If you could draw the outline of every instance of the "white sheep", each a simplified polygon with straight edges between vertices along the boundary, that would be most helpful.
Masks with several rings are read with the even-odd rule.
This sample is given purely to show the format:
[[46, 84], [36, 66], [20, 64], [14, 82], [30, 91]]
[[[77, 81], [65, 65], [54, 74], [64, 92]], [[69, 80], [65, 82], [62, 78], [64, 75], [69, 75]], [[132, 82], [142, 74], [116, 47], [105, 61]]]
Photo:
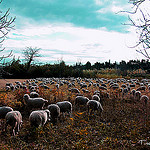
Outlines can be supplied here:
[[146, 90], [146, 86], [140, 86], [140, 87], [135, 90], [137, 91], [145, 91]]
[[86, 106], [86, 103], [90, 100], [86, 97], [82, 96], [77, 96], [75, 99], [75, 106], [77, 107], [82, 106]]
[[67, 101], [61, 101], [63, 102], [59, 102], [55, 103], [60, 107], [60, 112], [63, 113], [63, 116], [65, 112], [66, 113], [67, 112], [71, 117], [72, 113], [72, 106], [71, 102]]
[[[89, 100], [87, 103], [88, 113], [91, 114], [92, 111], [96, 111], [97, 110], [100, 114], [100, 116], [103, 110], [103, 108], [101, 104], [101, 103], [95, 100]], [[91, 112], [90, 111], [91, 108]]]
[[51, 116], [51, 120], [54, 124], [57, 120], [59, 116], [60, 118], [60, 107], [56, 104], [52, 104], [48, 105], [48, 109], [50, 112]]
[[5, 130], [6, 133], [7, 131], [7, 127], [9, 124], [12, 128], [11, 129], [11, 135], [15, 136], [19, 131], [22, 123], [23, 121], [22, 120], [22, 116], [20, 112], [18, 111], [11, 111], [7, 113], [5, 117], [6, 121]]
[[37, 108], [41, 108], [42, 110], [46, 102], [47, 104], [48, 100], [46, 100], [40, 97], [36, 98], [29, 98], [31, 97], [27, 94], [25, 94], [23, 98], [25, 102], [28, 107]]
[[80, 91], [76, 88], [72, 88], [68, 90], [71, 92], [74, 93], [80, 93]]
[[95, 94], [95, 95], [92, 96], [92, 100], [95, 100], [101, 102], [101, 100], [99, 96]]
[[50, 112], [47, 108], [46, 110], [40, 110], [32, 111], [29, 117], [30, 125], [35, 127], [44, 126], [47, 121], [50, 121]]
[[136, 91], [134, 97], [135, 101], [139, 101], [141, 97], [141, 92], [140, 91]]
[[30, 95], [31, 98], [35, 98], [39, 97], [39, 94], [36, 92], [31, 92]]
[[146, 95], [142, 95], [140, 99], [140, 101], [144, 103], [144, 106], [145, 104], [146, 106], [149, 101], [149, 97]]
[[6, 106], [2, 106], [1, 108], [0, 106], [0, 119], [5, 119], [6, 114], [11, 111], [12, 111], [14, 110], [10, 107]]

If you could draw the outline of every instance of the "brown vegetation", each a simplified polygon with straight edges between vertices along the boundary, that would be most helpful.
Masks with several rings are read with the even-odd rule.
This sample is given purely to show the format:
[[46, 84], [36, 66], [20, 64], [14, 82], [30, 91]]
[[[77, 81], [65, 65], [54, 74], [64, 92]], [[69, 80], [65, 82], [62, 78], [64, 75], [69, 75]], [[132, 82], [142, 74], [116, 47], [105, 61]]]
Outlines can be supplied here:
[[[66, 115], [65, 118], [62, 115], [60, 122], [59, 120], [55, 126], [51, 123], [47, 123], [44, 127], [40, 127], [36, 129], [31, 128], [29, 122], [28, 118], [31, 111], [27, 110], [23, 102], [23, 95], [29, 91], [19, 89], [14, 92], [5, 92], [1, 93], [0, 105], [8, 105], [21, 112], [23, 116], [23, 125], [18, 135], [11, 137], [9, 133], [2, 132], [2, 126], [0, 126], [1, 135], [0, 138], [0, 149], [71, 149], [119, 149], [136, 149], [149, 148], [150, 140], [150, 111], [149, 113], [150, 103], [144, 106], [143, 102], [134, 102], [128, 93], [126, 96], [122, 97], [120, 90], [113, 90], [108, 88], [107, 92], [110, 94], [110, 98], [106, 98], [105, 92], [101, 90], [101, 97], [104, 102], [103, 106], [104, 110], [101, 117], [97, 114], [89, 115], [84, 107], [80, 109], [75, 109], [74, 102], [76, 94], [69, 92], [66, 84], [62, 86], [58, 89], [53, 85], [47, 84], [50, 89], [39, 88], [39, 92], [40, 96], [48, 100], [48, 104], [55, 103], [59, 101], [68, 100], [73, 104], [73, 113], [72, 117]], [[76, 87], [80, 90], [83, 95], [91, 98], [95, 90], [99, 90], [98, 87], [86, 87], [91, 92], [85, 93], [80, 89], [78, 84], [76, 82]], [[147, 95], [150, 99], [150, 92], [146, 87], [146, 91], [141, 91], [143, 95]], [[119, 86], [123, 83], [119, 84]]]

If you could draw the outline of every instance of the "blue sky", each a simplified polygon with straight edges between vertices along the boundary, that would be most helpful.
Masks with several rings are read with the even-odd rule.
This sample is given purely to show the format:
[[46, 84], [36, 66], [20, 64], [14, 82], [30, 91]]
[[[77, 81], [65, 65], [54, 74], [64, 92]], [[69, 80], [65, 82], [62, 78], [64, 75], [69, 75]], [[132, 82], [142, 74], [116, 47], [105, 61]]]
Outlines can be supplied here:
[[116, 13], [123, 10], [130, 10], [131, 6], [128, 2], [128, 0], [111, 0], [113, 1], [105, 0], [12, 0], [3, 0], [0, 6], [0, 9], [4, 12], [10, 7], [10, 16], [16, 17], [15, 26], [15, 30], [12, 30], [8, 35], [8, 39], [4, 41], [3, 46], [6, 47], [6, 51], [12, 49], [14, 50], [14, 55], [17, 57], [23, 58], [22, 54], [22, 50], [29, 46], [41, 48], [40, 52], [42, 56], [39, 60], [39, 62], [46, 62], [55, 63], [60, 60], [64, 60], [68, 64], [74, 64], [79, 61], [84, 64], [88, 61], [92, 63], [106, 61], [111, 60], [112, 62], [117, 61], [135, 59], [142, 58], [139, 54], [135, 53], [135, 50], [128, 47], [135, 43], [136, 37], [135, 33], [130, 27], [122, 24], [128, 22], [128, 18], [127, 14], [123, 13]]

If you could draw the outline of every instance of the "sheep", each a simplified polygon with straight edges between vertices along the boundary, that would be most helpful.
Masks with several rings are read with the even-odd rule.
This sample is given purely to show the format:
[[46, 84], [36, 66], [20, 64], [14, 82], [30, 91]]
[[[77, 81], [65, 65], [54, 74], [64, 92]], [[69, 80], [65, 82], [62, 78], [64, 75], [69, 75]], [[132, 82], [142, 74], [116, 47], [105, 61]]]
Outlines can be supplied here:
[[83, 93], [90, 93], [90, 91], [85, 89], [82, 89]]
[[100, 91], [96, 90], [97, 91], [93, 91], [95, 92], [92, 94], [97, 95], [100, 97]]
[[142, 95], [140, 99], [140, 101], [144, 103], [146, 106], [149, 101], [149, 97], [145, 95]]
[[140, 91], [144, 90], [145, 91], [146, 90], [146, 86], [141, 86], [137, 89], [136, 90], [136, 91]]
[[43, 109], [43, 108], [46, 102], [47, 104], [48, 100], [46, 100], [40, 97], [38, 98], [29, 98], [31, 97], [27, 94], [25, 94], [23, 98], [25, 102], [28, 107], [39, 108]]
[[31, 92], [30, 95], [31, 98], [35, 98], [39, 97], [39, 94], [36, 92]]
[[12, 111], [14, 110], [10, 107], [6, 106], [2, 106], [1, 108], [0, 106], [0, 119], [5, 119], [6, 114], [11, 111]]
[[10, 91], [10, 86], [6, 86], [5, 88], [7, 92]]
[[127, 96], [128, 92], [128, 88], [127, 87], [123, 89], [122, 93], [122, 97]]
[[103, 90], [107, 90], [107, 87], [101, 86], [99, 86], [99, 89]]
[[71, 117], [72, 113], [72, 106], [71, 102], [67, 101], [61, 101], [63, 102], [58, 102], [56, 103], [59, 107], [60, 108], [60, 112], [63, 113], [63, 116], [65, 112], [69, 112], [68, 113]]
[[135, 94], [136, 90], [134, 89], [132, 89], [130, 93], [130, 99], [134, 99]]
[[20, 112], [18, 111], [11, 111], [7, 113], [5, 117], [6, 121], [5, 130], [6, 133], [7, 131], [7, 127], [9, 124], [12, 128], [11, 129], [11, 135], [15, 136], [19, 131], [22, 123], [23, 121], [22, 120], [22, 116]]
[[76, 93], [80, 93], [80, 91], [76, 88], [72, 88], [68, 90], [73, 93], [73, 92]]
[[141, 96], [141, 92], [140, 91], [136, 91], [134, 97], [135, 101], [139, 101]]
[[[92, 111], [93, 111], [97, 110], [100, 114], [100, 117], [103, 110], [103, 108], [101, 104], [101, 103], [95, 100], [89, 100], [87, 103], [88, 112], [90, 115]], [[91, 112], [90, 111], [91, 108]]]
[[30, 125], [33, 127], [35, 127], [44, 126], [48, 120], [49, 122], [50, 120], [51, 115], [50, 117], [50, 112], [47, 108], [46, 110], [40, 110], [32, 111], [29, 117]]
[[90, 100], [86, 97], [82, 96], [77, 96], [75, 99], [75, 105], [77, 109], [77, 105], [79, 107], [81, 105], [86, 106], [86, 103]]
[[95, 95], [92, 96], [92, 100], [97, 100], [95, 101], [101, 102], [100, 97], [99, 96], [95, 94]]
[[51, 105], [47, 105], [49, 106], [47, 107], [50, 112], [51, 116], [51, 120], [54, 124], [57, 120], [56, 120], [59, 116], [60, 118], [60, 107], [58, 105], [54, 104], [49, 104]]

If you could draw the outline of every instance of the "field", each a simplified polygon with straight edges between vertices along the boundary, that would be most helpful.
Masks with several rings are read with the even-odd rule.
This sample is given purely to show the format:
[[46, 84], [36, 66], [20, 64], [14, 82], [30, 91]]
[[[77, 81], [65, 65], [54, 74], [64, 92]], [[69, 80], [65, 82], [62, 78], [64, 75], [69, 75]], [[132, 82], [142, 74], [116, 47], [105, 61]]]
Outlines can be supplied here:
[[[93, 85], [84, 89], [89, 91], [85, 93], [80, 87], [80, 86], [75, 79], [75, 87], [80, 90], [81, 94], [91, 99], [94, 91], [99, 90], [100, 92], [100, 97], [103, 102], [103, 110], [101, 118], [96, 111], [95, 114], [89, 114], [85, 106], [75, 109], [74, 101], [77, 95], [77, 94], [70, 92], [67, 84], [64, 84], [57, 89], [56, 86], [56, 80], [54, 84], [46, 83], [49, 89], [45, 89], [39, 86], [39, 91], [40, 97], [47, 99], [48, 103], [45, 107], [46, 110], [47, 105], [60, 101], [69, 100], [73, 105], [73, 110], [71, 118], [67, 113], [65, 116], [61, 116], [61, 119], [54, 125], [48, 121], [44, 127], [40, 127], [36, 129], [31, 128], [28, 118], [32, 110], [28, 110], [23, 100], [23, 96], [25, 93], [29, 93], [29, 90], [20, 89], [20, 88], [14, 91], [6, 91], [5, 88], [6, 82], [13, 82], [15, 85], [15, 81], [23, 82], [26, 79], [7, 79], [5, 80], [1, 79], [0, 82], [1, 89], [0, 94], [0, 106], [6, 105], [10, 106], [15, 110], [19, 110], [23, 117], [23, 124], [20, 131], [18, 135], [12, 137], [9, 132], [5, 133], [3, 130], [5, 120], [1, 120], [0, 127], [1, 136], [0, 137], [0, 149], [13, 149], [40, 149], [44, 150], [49, 149], [59, 149], [70, 150], [75, 149], [79, 150], [88, 149], [95, 150], [104, 149], [108, 150], [109, 149], [136, 149], [150, 149], [150, 103], [145, 104], [145, 101], [135, 101], [128, 91], [128, 94], [123, 95], [120, 89], [122, 84], [126, 84], [128, 83], [118, 82], [119, 88], [114, 90], [110, 88], [109, 84], [104, 83], [107, 85], [107, 90], [102, 90], [98, 87]], [[141, 91], [142, 95], [147, 95], [150, 99], [150, 94], [147, 84], [146, 89]], [[82, 79], [80, 80], [88, 85], [90, 83], [86, 80]], [[92, 83], [96, 83], [96, 79], [92, 79]], [[136, 85], [136, 87], [130, 89], [137, 89], [140, 85]], [[38, 81], [38, 85], [43, 81]], [[70, 84], [73, 81], [68, 80]], [[107, 92], [110, 95], [107, 98]], [[27, 87], [30, 86], [26, 82]]]

